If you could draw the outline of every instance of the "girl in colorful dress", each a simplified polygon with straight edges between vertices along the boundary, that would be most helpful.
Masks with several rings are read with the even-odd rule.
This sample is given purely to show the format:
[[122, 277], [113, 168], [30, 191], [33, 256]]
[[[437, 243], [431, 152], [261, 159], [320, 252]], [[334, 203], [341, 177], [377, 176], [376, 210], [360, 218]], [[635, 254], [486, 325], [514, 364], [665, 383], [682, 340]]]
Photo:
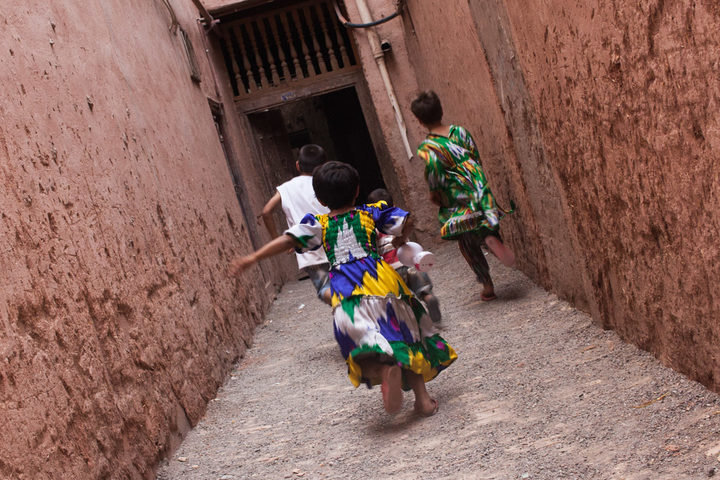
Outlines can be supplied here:
[[396, 236], [396, 246], [402, 245], [407, 239], [412, 223], [409, 213], [381, 202], [369, 205], [354, 206], [359, 190], [358, 172], [351, 166], [340, 162], [329, 162], [317, 168], [313, 176], [313, 187], [319, 201], [331, 210], [326, 214], [309, 214], [279, 237], [250, 255], [237, 258], [231, 263], [230, 273], [236, 275], [260, 260], [286, 251], [290, 246], [302, 251], [324, 248], [331, 266], [330, 276], [335, 337], [348, 367], [348, 375], [355, 388], [364, 382], [368, 387], [380, 384], [384, 408], [390, 414], [398, 413], [402, 406], [402, 391], [412, 389], [415, 395], [414, 411], [423, 416], [433, 415], [438, 410], [438, 402], [427, 393], [425, 385], [457, 358], [456, 353], [437, 332], [429, 315], [392, 267], [383, 261], [377, 250], [376, 241], [377, 231]]
[[487, 301], [495, 299], [494, 287], [482, 246], [486, 246], [505, 266], [513, 266], [515, 261], [514, 253], [502, 242], [499, 230], [499, 220], [504, 212], [497, 207], [480, 162], [479, 153], [469, 132], [461, 126], [442, 124], [443, 110], [438, 96], [432, 90], [420, 94], [411, 104], [411, 111], [429, 132], [426, 138], [417, 149], [417, 154], [425, 163], [425, 177], [430, 190], [430, 200], [439, 207], [438, 218], [441, 224], [441, 238], [449, 240], [457, 240], [461, 252], [483, 286], [481, 299]]

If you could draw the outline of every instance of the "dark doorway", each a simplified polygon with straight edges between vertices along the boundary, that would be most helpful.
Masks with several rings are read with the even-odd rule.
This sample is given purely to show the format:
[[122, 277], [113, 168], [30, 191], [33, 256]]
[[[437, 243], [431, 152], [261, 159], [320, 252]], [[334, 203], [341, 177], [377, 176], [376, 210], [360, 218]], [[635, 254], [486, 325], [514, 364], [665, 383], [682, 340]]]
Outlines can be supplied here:
[[270, 183], [277, 185], [297, 174], [294, 164], [300, 147], [309, 143], [314, 143], [322, 146], [326, 150], [329, 160], [343, 161], [352, 165], [358, 170], [360, 177], [360, 195], [357, 203], [364, 203], [368, 193], [377, 188], [385, 188], [385, 183], [382, 176], [377, 157], [355, 88], [350, 87], [320, 95], [304, 98], [260, 113], [250, 114], [249, 118], [255, 134], [257, 147], [265, 170], [266, 177]]
[[337, 160], [351, 164], [358, 170], [360, 177], [360, 195], [359, 202], [364, 203], [368, 193], [377, 188], [385, 188], [385, 183], [382, 176], [370, 134], [354, 87], [329, 93], [320, 97], [327, 117], [331, 137], [334, 144]]

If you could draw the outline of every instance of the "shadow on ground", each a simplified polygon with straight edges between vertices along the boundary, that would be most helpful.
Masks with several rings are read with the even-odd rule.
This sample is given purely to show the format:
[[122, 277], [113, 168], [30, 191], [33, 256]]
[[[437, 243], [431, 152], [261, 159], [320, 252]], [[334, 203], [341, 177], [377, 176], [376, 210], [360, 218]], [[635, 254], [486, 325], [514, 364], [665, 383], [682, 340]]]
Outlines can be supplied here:
[[331, 311], [314, 298], [310, 282], [295, 282], [285, 287], [256, 336], [255, 344], [211, 403], [206, 416], [167, 463], [159, 469], [158, 479], [245, 479], [249, 478], [374, 479], [458, 478], [479, 479], [698, 479], [712, 476], [720, 464], [720, 397], [660, 364], [650, 355], [620, 341], [615, 334], [593, 325], [589, 317], [537, 287], [520, 273], [505, 269], [491, 260], [499, 298], [491, 302], [479, 302], [479, 289], [453, 244], [438, 249], [438, 263], [432, 274], [446, 324], [443, 335], [458, 350], [459, 360], [427, 386], [440, 402], [438, 415], [423, 419], [412, 414], [412, 395], [406, 395], [404, 412], [393, 418], [382, 411], [379, 389], [353, 388], [347, 379], [345, 366], [333, 341]]

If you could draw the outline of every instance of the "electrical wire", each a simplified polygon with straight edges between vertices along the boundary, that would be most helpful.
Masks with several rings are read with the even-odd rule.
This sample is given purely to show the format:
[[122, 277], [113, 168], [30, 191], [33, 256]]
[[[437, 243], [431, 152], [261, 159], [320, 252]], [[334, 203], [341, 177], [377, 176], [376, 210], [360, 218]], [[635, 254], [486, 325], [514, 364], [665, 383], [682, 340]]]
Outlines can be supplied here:
[[347, 20], [342, 13], [338, 4], [337, 0], [333, 0], [333, 4], [335, 11], [336, 15], [338, 19], [342, 25], [348, 28], [368, 28], [379, 25], [395, 18], [400, 15], [402, 8], [402, 0], [398, 1], [397, 8], [395, 12], [387, 16], [375, 21], [367, 23], [353, 23]]

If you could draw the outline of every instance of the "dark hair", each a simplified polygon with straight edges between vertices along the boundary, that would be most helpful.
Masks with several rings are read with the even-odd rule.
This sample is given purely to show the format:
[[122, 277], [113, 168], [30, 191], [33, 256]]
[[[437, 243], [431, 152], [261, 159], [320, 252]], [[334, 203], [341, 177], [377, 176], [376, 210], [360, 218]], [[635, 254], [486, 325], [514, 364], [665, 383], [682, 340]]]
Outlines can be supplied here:
[[356, 198], [357, 190], [359, 183], [359, 175], [356, 169], [350, 165], [342, 162], [335, 161], [331, 161], [322, 165], [315, 170], [312, 183], [317, 199], [331, 210], [353, 205]]
[[439, 98], [435, 92], [431, 90], [428, 90], [420, 93], [411, 103], [411, 110], [417, 119], [424, 125], [435, 125], [441, 122], [443, 115], [442, 105]]
[[375, 203], [379, 201], [385, 201], [389, 206], [393, 206], [393, 198], [387, 190], [382, 188], [378, 188], [369, 193], [367, 197], [367, 203]]
[[326, 155], [324, 150], [321, 146], [313, 144], [307, 144], [300, 148], [298, 159], [298, 165], [300, 172], [309, 174], [313, 172], [315, 168], [326, 162]]

